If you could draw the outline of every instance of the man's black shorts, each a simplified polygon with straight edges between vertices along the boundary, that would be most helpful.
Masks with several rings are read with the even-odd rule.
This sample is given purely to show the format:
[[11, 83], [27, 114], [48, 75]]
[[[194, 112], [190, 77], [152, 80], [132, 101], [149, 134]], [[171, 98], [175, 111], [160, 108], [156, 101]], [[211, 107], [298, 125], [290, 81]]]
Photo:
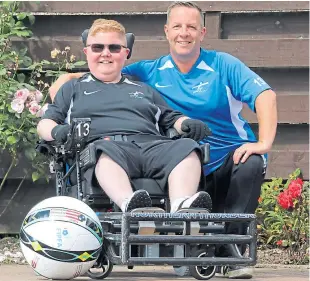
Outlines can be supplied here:
[[[172, 140], [159, 140], [142, 143], [106, 140], [98, 140], [94, 142], [96, 149], [98, 160], [102, 153], [108, 156], [123, 168], [130, 179], [139, 178], [151, 178], [156, 180], [161, 187], [165, 187], [168, 180], [168, 177], [172, 170], [185, 158], [193, 151], [196, 151], [200, 159], [202, 159], [201, 151], [197, 142], [191, 139], [185, 138], [184, 139]], [[88, 171], [85, 176], [86, 181], [94, 183], [97, 182], [94, 171], [96, 167], [92, 167], [92, 172]]]

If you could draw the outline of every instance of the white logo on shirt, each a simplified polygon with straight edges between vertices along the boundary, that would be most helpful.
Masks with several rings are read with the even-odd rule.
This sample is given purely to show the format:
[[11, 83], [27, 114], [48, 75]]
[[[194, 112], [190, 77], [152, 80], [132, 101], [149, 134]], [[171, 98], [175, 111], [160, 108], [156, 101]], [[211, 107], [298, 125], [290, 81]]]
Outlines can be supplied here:
[[205, 83], [200, 82], [199, 85], [196, 86], [192, 88], [193, 90], [196, 89], [193, 93], [201, 93], [206, 91], [206, 87], [205, 86], [209, 84], [209, 82], [205, 82]]
[[97, 92], [100, 92], [102, 90], [99, 90], [91, 92], [84, 91], [85, 96], [86, 95], [90, 95], [93, 94]]
[[144, 95], [142, 92], [141, 92], [135, 91], [137, 92], [129, 93], [129, 96], [133, 98], [137, 98], [142, 99]]
[[173, 85], [160, 85], [157, 83], [156, 82], [155, 87], [159, 88], [163, 88], [170, 87]]
[[262, 78], [258, 77], [259, 78], [254, 79], [254, 83], [260, 86], [266, 85], [266, 83]]

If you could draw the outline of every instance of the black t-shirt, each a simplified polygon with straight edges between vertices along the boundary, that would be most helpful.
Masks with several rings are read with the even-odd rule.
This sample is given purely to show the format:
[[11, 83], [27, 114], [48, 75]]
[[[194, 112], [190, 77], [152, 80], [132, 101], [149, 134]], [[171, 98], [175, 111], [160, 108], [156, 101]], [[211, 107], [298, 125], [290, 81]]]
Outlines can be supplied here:
[[158, 92], [146, 84], [123, 77], [117, 84], [105, 83], [96, 79], [93, 75], [88, 73], [77, 79], [72, 79], [64, 84], [55, 97], [53, 104], [49, 105], [42, 119], [51, 119], [59, 124], [70, 123], [71, 118], [91, 118], [90, 133], [90, 137], [95, 137], [121, 134], [126, 135], [136, 134], [161, 135], [159, 128], [166, 130], [172, 127], [176, 120], [185, 115], [168, 107], [164, 100]]

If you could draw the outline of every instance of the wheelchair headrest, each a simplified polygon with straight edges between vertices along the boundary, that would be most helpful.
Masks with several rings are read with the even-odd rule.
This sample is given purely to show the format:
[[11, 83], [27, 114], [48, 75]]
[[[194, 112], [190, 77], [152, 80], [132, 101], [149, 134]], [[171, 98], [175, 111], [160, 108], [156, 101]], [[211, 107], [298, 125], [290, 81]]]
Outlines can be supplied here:
[[[127, 46], [129, 49], [130, 50], [128, 55], [127, 58], [128, 60], [131, 57], [133, 45], [135, 40], [135, 37], [133, 33], [126, 33]], [[85, 47], [86, 45], [86, 43], [88, 35], [89, 29], [85, 29], [81, 35], [82, 41]]]

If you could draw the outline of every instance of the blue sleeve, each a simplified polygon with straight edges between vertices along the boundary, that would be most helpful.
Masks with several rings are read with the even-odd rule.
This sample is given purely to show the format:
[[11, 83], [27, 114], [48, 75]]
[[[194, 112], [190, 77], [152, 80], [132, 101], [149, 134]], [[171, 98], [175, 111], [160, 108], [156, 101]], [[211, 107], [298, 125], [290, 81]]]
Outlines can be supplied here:
[[219, 68], [220, 66], [222, 76], [229, 87], [234, 98], [244, 103], [248, 104], [251, 110], [255, 112], [255, 102], [260, 93], [271, 88], [263, 79], [248, 67], [241, 61], [235, 57], [226, 53], [220, 53], [220, 57]]
[[145, 61], [140, 61], [126, 66], [123, 68], [122, 73], [130, 75], [138, 79], [139, 81], [144, 82], [148, 80], [149, 73], [145, 64]]

